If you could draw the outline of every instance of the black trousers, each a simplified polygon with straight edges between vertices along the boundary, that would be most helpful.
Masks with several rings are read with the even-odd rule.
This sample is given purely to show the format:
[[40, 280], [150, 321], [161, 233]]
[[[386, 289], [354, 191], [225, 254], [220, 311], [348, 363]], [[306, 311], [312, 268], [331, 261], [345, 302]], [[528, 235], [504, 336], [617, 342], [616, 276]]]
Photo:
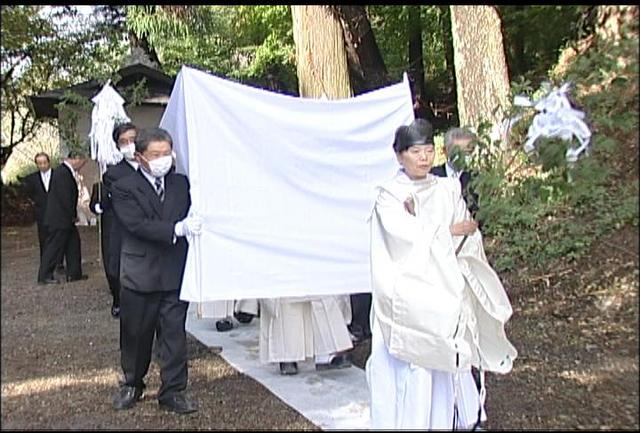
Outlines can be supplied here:
[[43, 254], [45, 245], [46, 245], [47, 235], [47, 231], [46, 227], [43, 222], [37, 221], [37, 227], [39, 243], [40, 251], [40, 258], [42, 259]]
[[350, 295], [351, 306], [352, 310], [352, 315], [351, 328], [361, 330], [365, 336], [371, 336], [370, 320], [370, 316], [372, 297], [370, 293], [359, 293]]
[[143, 387], [143, 380], [149, 370], [155, 332], [158, 358], [160, 366], [161, 385], [158, 394], [159, 402], [168, 399], [171, 395], [186, 389], [188, 376], [187, 365], [187, 354], [185, 324], [189, 303], [179, 300], [179, 291], [142, 293], [122, 287], [120, 295], [120, 332], [121, 364], [125, 378], [125, 385], [139, 387]]
[[77, 226], [73, 225], [66, 229], [48, 228], [47, 234], [47, 238], [41, 259], [40, 268], [38, 274], [38, 280], [41, 281], [53, 278], [54, 271], [57, 265], [61, 263], [63, 256], [66, 262], [66, 271], [67, 277], [76, 278], [82, 276], [81, 261], [81, 242]]
[[[113, 298], [113, 304], [117, 306], [120, 304], [120, 292], [119, 271], [119, 267], [111, 263], [112, 260], [119, 260], [119, 251], [116, 255], [111, 251], [110, 236], [112, 221], [111, 216], [107, 216], [106, 218], [104, 214], [101, 217], [101, 246], [102, 260], [104, 269], [110, 292]], [[114, 269], [117, 270], [115, 274]]]
[[[44, 224], [44, 222], [38, 221], [37, 221], [37, 227], [39, 243], [40, 253], [40, 258], [42, 261], [42, 258], [47, 239], [47, 228]], [[63, 257], [61, 257], [60, 261], [57, 265], [62, 266], [63, 262]]]

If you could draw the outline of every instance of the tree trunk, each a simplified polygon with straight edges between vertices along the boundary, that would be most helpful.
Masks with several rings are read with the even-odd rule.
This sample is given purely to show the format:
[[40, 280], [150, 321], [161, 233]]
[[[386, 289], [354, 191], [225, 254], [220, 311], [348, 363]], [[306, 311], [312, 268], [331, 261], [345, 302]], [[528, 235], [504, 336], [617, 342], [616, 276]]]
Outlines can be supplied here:
[[390, 81], [386, 67], [378, 46], [367, 15], [365, 7], [360, 5], [350, 6], [335, 5], [330, 7], [335, 17], [339, 19], [342, 26], [346, 47], [348, 67], [351, 85], [355, 94], [360, 94], [386, 86]]
[[300, 97], [320, 98], [324, 96], [328, 99], [339, 99], [351, 97], [353, 93], [350, 84], [348, 71], [344, 37], [341, 24], [326, 6], [292, 6], [293, 33], [296, 49], [296, 59]]
[[458, 110], [460, 125], [477, 126], [483, 119], [495, 124], [502, 121], [504, 109], [507, 106], [510, 88], [502, 36], [500, 19], [494, 7], [490, 6], [450, 6], [457, 91]]
[[637, 34], [638, 28], [638, 6], [624, 5], [605, 5], [603, 6], [597, 6], [597, 17], [596, 32], [602, 39], [616, 42], [620, 40], [625, 26], [630, 26], [626, 31], [631, 31]]
[[408, 36], [409, 40], [408, 49], [408, 56], [409, 64], [408, 73], [413, 82], [413, 93], [416, 100], [420, 100], [425, 98], [425, 90], [424, 69], [422, 45], [422, 33], [421, 10], [420, 6], [412, 5], [408, 6]]

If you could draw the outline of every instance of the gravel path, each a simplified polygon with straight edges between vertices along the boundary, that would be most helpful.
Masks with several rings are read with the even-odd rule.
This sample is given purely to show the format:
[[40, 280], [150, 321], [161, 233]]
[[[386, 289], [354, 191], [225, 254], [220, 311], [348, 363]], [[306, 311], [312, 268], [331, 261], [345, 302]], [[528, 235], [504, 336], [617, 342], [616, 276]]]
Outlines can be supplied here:
[[[120, 373], [118, 343], [118, 321], [109, 317], [110, 297], [98, 255], [97, 229], [81, 227], [84, 272], [90, 280], [55, 286], [36, 286], [38, 248], [35, 227], [2, 227], [2, 254], [1, 309], [2, 331], [1, 395], [2, 429], [264, 429], [313, 430], [317, 428], [251, 378], [237, 372], [216, 354], [193, 338], [189, 339], [189, 392], [199, 403], [200, 411], [183, 417], [161, 411], [155, 398], [159, 383], [159, 368], [153, 362], [147, 380], [147, 397], [132, 410], [115, 412], [111, 407], [111, 397], [117, 389]], [[488, 375], [487, 427], [495, 429], [638, 429], [638, 234], [635, 228], [613, 241], [633, 253], [615, 255], [611, 249], [601, 251], [600, 268], [586, 268], [579, 278], [573, 273], [518, 285], [504, 280], [514, 307], [514, 315], [506, 332], [521, 354], [509, 376]], [[354, 352], [356, 363], [363, 366], [370, 347], [365, 343]]]

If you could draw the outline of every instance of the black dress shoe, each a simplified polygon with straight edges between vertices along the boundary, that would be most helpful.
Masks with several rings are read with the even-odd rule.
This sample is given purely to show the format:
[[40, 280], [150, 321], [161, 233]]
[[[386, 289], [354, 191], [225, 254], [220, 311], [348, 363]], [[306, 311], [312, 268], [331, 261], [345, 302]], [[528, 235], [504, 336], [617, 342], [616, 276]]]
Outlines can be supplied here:
[[251, 322], [254, 316], [255, 315], [247, 313], [241, 312], [238, 312], [234, 313], [234, 316], [240, 323], [247, 324]]
[[113, 402], [113, 408], [117, 410], [121, 410], [128, 409], [134, 406], [136, 402], [142, 399], [144, 395], [144, 387], [135, 387], [123, 385], [118, 392], [114, 397]]
[[279, 363], [280, 373], [283, 375], [294, 375], [298, 373], [297, 363], [295, 362], [281, 362]]
[[198, 410], [195, 402], [188, 397], [183, 393], [176, 393], [159, 401], [159, 404], [163, 409], [181, 414], [185, 414], [194, 412]]
[[120, 311], [120, 307], [115, 305], [114, 304], [111, 308], [111, 313], [112, 317], [117, 318], [119, 317]]
[[350, 354], [341, 354], [333, 357], [330, 362], [326, 363], [315, 363], [316, 370], [326, 370], [347, 368], [352, 366], [352, 362]]
[[231, 330], [233, 327], [233, 323], [228, 319], [221, 319], [216, 322], [216, 328], [218, 332], [225, 332]]
[[79, 281], [88, 279], [88, 275], [82, 275], [74, 277], [67, 276], [66, 281], [69, 282]]
[[40, 280], [38, 280], [38, 284], [40, 285], [53, 284], [59, 284], [60, 282], [60, 280], [52, 278], [48, 278], [50, 279]]

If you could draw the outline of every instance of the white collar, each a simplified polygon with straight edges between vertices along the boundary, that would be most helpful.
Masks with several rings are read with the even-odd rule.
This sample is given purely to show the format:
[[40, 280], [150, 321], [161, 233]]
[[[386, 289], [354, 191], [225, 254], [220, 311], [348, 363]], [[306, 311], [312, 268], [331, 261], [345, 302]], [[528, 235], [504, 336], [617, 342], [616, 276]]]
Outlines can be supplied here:
[[135, 170], [137, 170], [139, 165], [140, 164], [136, 161], [132, 161], [125, 158], [122, 158]]
[[74, 176], [76, 175], [76, 172], [72, 165], [66, 160], [63, 160], [63, 164], [65, 164], [71, 171]]
[[448, 160], [445, 164], [445, 169], [447, 177], [454, 177], [459, 178], [461, 174], [461, 171], [457, 171], [450, 163]]
[[44, 172], [39, 171], [41, 172], [40, 173], [41, 177], [46, 178], [50, 176], [51, 172], [51, 168], [50, 168]]

